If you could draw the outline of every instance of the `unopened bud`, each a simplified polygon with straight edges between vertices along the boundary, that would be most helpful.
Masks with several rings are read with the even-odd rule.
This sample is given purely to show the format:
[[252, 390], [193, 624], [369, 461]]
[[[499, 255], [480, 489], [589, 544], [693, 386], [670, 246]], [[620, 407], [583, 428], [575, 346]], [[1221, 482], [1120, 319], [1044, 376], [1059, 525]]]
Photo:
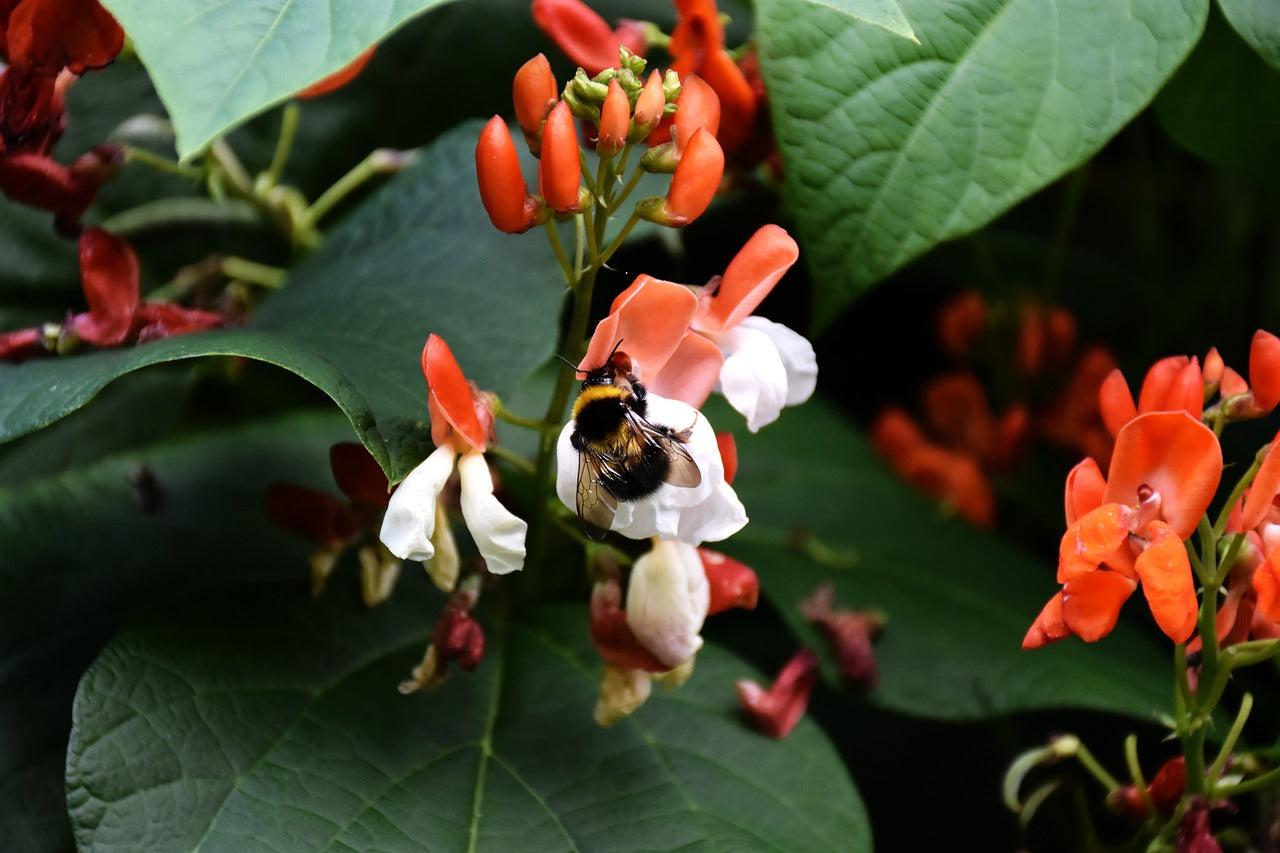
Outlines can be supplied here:
[[559, 213], [568, 213], [578, 210], [581, 180], [581, 165], [579, 145], [573, 118], [568, 105], [561, 101], [551, 110], [544, 125], [539, 170], [539, 183], [541, 192], [549, 207]]
[[501, 117], [496, 115], [483, 127], [476, 149], [476, 168], [481, 200], [494, 226], [505, 233], [522, 233], [538, 222], [540, 213], [537, 200], [530, 196], [522, 174], [514, 140]]
[[650, 75], [639, 95], [635, 105], [631, 131], [628, 135], [628, 141], [634, 143], [644, 139], [650, 134], [664, 116], [667, 103], [660, 72], [655, 69]]
[[626, 144], [631, 117], [631, 111], [628, 99], [617, 79], [610, 81], [607, 95], [601, 109], [598, 140], [596, 148], [598, 154], [603, 158], [611, 158], [621, 151]]
[[543, 121], [557, 101], [557, 84], [545, 54], [540, 53], [523, 65], [516, 73], [513, 80], [513, 99], [516, 116], [530, 150], [536, 157], [539, 153]]
[[699, 128], [682, 153], [666, 198], [652, 197], [641, 200], [636, 207], [636, 212], [641, 218], [669, 227], [683, 227], [698, 218], [706, 210], [719, 188], [724, 169], [724, 154], [714, 136], [705, 128]]

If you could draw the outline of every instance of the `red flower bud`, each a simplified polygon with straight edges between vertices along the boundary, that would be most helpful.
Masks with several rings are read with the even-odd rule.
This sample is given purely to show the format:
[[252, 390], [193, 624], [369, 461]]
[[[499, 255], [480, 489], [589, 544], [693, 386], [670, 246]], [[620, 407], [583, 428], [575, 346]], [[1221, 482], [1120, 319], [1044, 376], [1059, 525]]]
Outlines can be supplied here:
[[633, 118], [633, 128], [628, 140], [634, 142], [647, 137], [664, 117], [666, 104], [666, 96], [660, 71], [653, 70], [636, 101]]
[[513, 78], [513, 99], [517, 121], [521, 127], [531, 151], [537, 155], [542, 132], [542, 123], [558, 99], [558, 87], [546, 55], [541, 53], [523, 64]]
[[708, 616], [733, 608], [752, 610], [758, 604], [759, 584], [757, 575], [750, 567], [723, 554], [699, 547], [698, 551], [710, 588]]
[[581, 174], [581, 165], [578, 140], [572, 114], [567, 103], [561, 101], [550, 111], [543, 129], [539, 174], [540, 190], [548, 206], [559, 213], [568, 213], [578, 209]]
[[625, 145], [630, 127], [631, 111], [629, 100], [616, 78], [610, 80], [607, 95], [602, 105], [597, 146], [597, 152], [601, 157], [608, 158], [617, 154]]
[[766, 690], [756, 683], [745, 679], [737, 681], [736, 686], [740, 701], [752, 723], [759, 731], [773, 738], [782, 739], [793, 729], [805, 712], [809, 698], [818, 676], [818, 662], [814, 653], [805, 648], [792, 658], [779, 673], [772, 687]]
[[539, 212], [537, 202], [527, 191], [514, 142], [502, 118], [496, 115], [483, 127], [476, 149], [476, 168], [481, 200], [494, 226], [505, 233], [523, 233], [537, 222]]
[[372, 45], [339, 70], [325, 77], [296, 93], [295, 97], [301, 99], [309, 99], [323, 95], [343, 87], [357, 76], [367, 64], [375, 52], [376, 45]]
[[706, 210], [719, 188], [724, 169], [724, 154], [713, 133], [701, 126], [689, 140], [682, 154], [671, 183], [665, 208], [669, 226], [681, 227], [695, 220]]
[[676, 102], [676, 111], [673, 118], [674, 126], [673, 136], [678, 152], [683, 152], [694, 134], [701, 128], [705, 128], [714, 136], [718, 133], [720, 121], [720, 101], [714, 90], [698, 75], [690, 74], [681, 81], [681, 90]]

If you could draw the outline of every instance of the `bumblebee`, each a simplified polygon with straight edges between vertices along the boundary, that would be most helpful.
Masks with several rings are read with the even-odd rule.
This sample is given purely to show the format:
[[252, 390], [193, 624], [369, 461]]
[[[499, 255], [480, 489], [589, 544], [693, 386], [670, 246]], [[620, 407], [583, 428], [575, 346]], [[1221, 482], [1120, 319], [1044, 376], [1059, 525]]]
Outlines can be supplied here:
[[587, 536], [601, 540], [610, 528], [619, 502], [632, 501], [651, 495], [663, 484], [694, 488], [701, 483], [701, 472], [683, 445], [688, 441], [694, 426], [679, 431], [647, 420], [646, 388], [630, 373], [630, 359], [616, 348], [602, 366], [587, 371], [573, 409], [574, 428], [570, 438], [571, 446], [580, 453], [575, 507]]

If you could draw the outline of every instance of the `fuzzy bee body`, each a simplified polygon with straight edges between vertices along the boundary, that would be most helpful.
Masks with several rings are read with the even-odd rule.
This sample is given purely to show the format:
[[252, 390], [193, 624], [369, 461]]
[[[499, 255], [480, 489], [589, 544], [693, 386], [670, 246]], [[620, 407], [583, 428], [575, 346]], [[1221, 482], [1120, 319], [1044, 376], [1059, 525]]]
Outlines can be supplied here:
[[585, 530], [593, 538], [602, 538], [610, 528], [619, 502], [638, 500], [653, 494], [664, 484], [689, 487], [700, 485], [701, 474], [684, 446], [693, 427], [680, 431], [647, 420], [646, 388], [629, 373], [626, 355], [615, 352], [602, 367], [588, 371], [573, 410], [574, 428], [569, 441], [579, 455], [576, 509]]

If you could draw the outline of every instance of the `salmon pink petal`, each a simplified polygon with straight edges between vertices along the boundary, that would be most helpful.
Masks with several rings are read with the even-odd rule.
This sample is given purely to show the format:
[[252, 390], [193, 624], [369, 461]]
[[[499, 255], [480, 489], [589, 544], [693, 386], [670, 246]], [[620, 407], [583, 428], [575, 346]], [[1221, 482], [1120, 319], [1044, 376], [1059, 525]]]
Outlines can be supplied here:
[[622, 342], [622, 349], [631, 359], [633, 371], [640, 380], [648, 382], [658, 375], [687, 334], [698, 300], [687, 287], [642, 274], [615, 299], [610, 314], [597, 325], [586, 354], [578, 366], [579, 371], [585, 372], [603, 365], [616, 345]]
[[1107, 503], [1081, 516], [1066, 532], [1062, 538], [1059, 549], [1058, 579], [1059, 583], [1066, 583], [1093, 572], [1104, 563], [1124, 562], [1113, 559], [1127, 544], [1133, 511], [1126, 506], [1116, 503]]
[[704, 336], [696, 334], [686, 334], [661, 370], [649, 385], [649, 390], [665, 397], [682, 401], [699, 409], [706, 401], [719, 379], [722, 367], [725, 361], [724, 355], [717, 344]]
[[1063, 615], [1063, 594], [1060, 590], [1048, 601], [1027, 632], [1022, 642], [1022, 649], [1027, 650], [1038, 648], [1072, 635], [1071, 629], [1066, 625]]
[[1141, 580], [1143, 590], [1155, 620], [1163, 632], [1176, 642], [1184, 642], [1191, 637], [1196, 625], [1198, 605], [1191, 568], [1182, 537], [1163, 521], [1155, 520], [1149, 526], [1152, 536], [1150, 546], [1136, 559], [1135, 570]]
[[1274, 437], [1266, 455], [1244, 500], [1240, 526], [1234, 529], [1247, 531], [1257, 527], [1271, 508], [1276, 497], [1280, 492], [1280, 435]]
[[[434, 333], [430, 334], [421, 356], [422, 369], [429, 388], [433, 412], [438, 411], [457, 434], [472, 447], [482, 449], [487, 445], [487, 431], [481, 424], [476, 412], [471, 387], [446, 342]], [[447, 435], [447, 431], [437, 430], [437, 424], [433, 422], [432, 436], [439, 446]]]
[[770, 223], [756, 231], [733, 258], [716, 288], [703, 290], [694, 323], [695, 329], [717, 334], [735, 325], [754, 311], [798, 258], [798, 244], [782, 227]]
[[676, 111], [673, 117], [673, 137], [677, 152], [683, 152], [694, 134], [701, 128], [706, 128], [714, 137], [718, 133], [721, 115], [719, 98], [710, 85], [696, 74], [690, 74], [682, 80], [680, 93], [676, 100]]
[[76, 317], [75, 331], [81, 338], [97, 346], [113, 346], [124, 342], [129, 333], [139, 301], [139, 268], [136, 254], [125, 240], [99, 227], [91, 227], [82, 233], [79, 240], [79, 256], [83, 287], [90, 313]]
[[1085, 575], [1065, 585], [1063, 591], [1063, 621], [1071, 631], [1087, 642], [1094, 642], [1108, 634], [1113, 628], [1118, 618], [1121, 607], [1137, 586], [1137, 582], [1117, 572], [1101, 571]]
[[1101, 506], [1106, 487], [1106, 482], [1097, 463], [1092, 457], [1088, 457], [1072, 468], [1067, 477], [1065, 493], [1065, 513], [1068, 526], [1072, 525], [1083, 515]]
[[1099, 406], [1104, 423], [1108, 431], [1114, 438], [1122, 428], [1138, 414], [1127, 382], [1119, 369], [1113, 369], [1103, 381], [1099, 391]]
[[1280, 339], [1265, 330], [1257, 330], [1251, 342], [1249, 366], [1249, 381], [1253, 391], [1256, 404], [1266, 413], [1280, 403]]
[[1222, 456], [1217, 437], [1208, 427], [1184, 411], [1172, 412], [1153, 412], [1140, 415], [1122, 429], [1117, 437], [1104, 500], [1134, 506], [1139, 503], [1138, 490], [1145, 485], [1154, 490], [1160, 497], [1160, 515], [1183, 540], [1192, 534], [1215, 494], [1222, 474]]

